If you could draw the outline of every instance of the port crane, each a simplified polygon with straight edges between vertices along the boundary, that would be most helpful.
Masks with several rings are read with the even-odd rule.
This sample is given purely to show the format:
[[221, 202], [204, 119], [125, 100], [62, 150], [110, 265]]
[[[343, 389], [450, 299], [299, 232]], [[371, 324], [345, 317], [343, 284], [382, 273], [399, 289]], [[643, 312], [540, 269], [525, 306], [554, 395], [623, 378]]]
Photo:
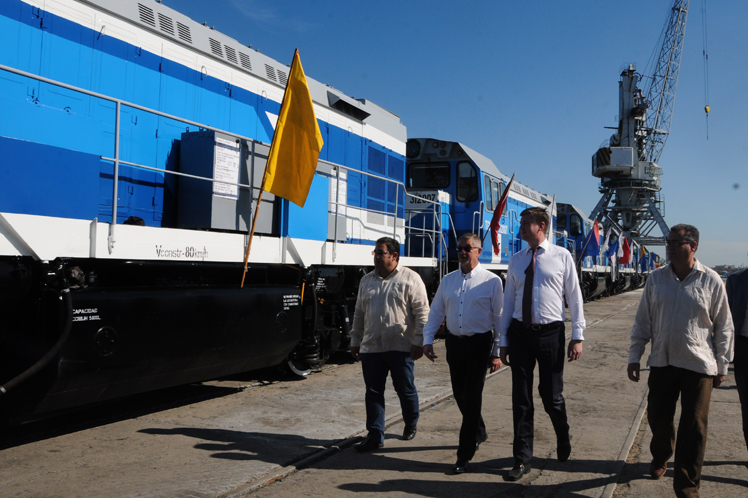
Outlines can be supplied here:
[[[664, 219], [664, 201], [661, 195], [661, 177], [663, 172], [658, 163], [669, 134], [687, 20], [689, 0], [673, 0], [659, 43], [659, 55], [655, 62], [652, 77], [646, 77], [637, 72], [633, 63], [622, 70], [619, 82], [619, 122], [615, 133], [601, 145], [592, 157], [592, 175], [599, 178], [601, 182], [599, 188], [602, 197], [589, 217], [593, 220], [599, 220], [606, 230], [612, 225], [615, 232], [644, 245], [663, 245], [669, 229]], [[659, 227], [662, 237], [649, 236], [655, 227]], [[638, 86], [642, 83], [646, 83], [646, 92]]]

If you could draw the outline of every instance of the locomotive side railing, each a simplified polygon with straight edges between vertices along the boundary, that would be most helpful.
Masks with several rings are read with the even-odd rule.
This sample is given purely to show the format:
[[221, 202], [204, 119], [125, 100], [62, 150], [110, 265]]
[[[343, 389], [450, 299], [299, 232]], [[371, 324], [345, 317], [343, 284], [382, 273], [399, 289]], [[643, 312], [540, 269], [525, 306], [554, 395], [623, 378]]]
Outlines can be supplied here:
[[[111, 255], [116, 239], [117, 210], [119, 174], [120, 164], [124, 165], [182, 177], [235, 186], [259, 192], [259, 187], [247, 184], [231, 182], [213, 177], [199, 176], [123, 160], [120, 157], [120, 119], [123, 106], [142, 111], [198, 128], [200, 130], [208, 130], [225, 134], [248, 142], [269, 145], [255, 139], [208, 125], [159, 111], [151, 108], [68, 84], [1, 64], [0, 69], [15, 74], [113, 103], [115, 103], [115, 109], [114, 157], [99, 156], [101, 160], [113, 163], [113, 178], [112, 221], [109, 225], [108, 248]], [[398, 222], [397, 212], [400, 205], [405, 212], [405, 206], [398, 203], [400, 189], [408, 196], [404, 183], [357, 169], [329, 162], [336, 170], [336, 179], [337, 194], [335, 200], [330, 203], [334, 205], [335, 221], [335, 228], [333, 240], [333, 261], [335, 261], [339, 212], [340, 206], [355, 207], [340, 203], [340, 170], [347, 170], [395, 185], [394, 212], [357, 207], [360, 211], [375, 213], [393, 217], [393, 237], [397, 237]], [[431, 257], [441, 259], [442, 246], [446, 247], [439, 222], [429, 233], [438, 243], [431, 246], [439, 248], [433, 250]], [[403, 228], [407, 229], [407, 220], [403, 221]]]

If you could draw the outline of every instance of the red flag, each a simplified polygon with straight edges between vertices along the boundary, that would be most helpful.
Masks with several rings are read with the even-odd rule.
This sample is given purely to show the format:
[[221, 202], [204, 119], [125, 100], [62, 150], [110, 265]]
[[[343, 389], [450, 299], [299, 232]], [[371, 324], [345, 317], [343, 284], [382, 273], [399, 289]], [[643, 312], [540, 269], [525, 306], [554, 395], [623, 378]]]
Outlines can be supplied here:
[[629, 263], [629, 260], [631, 252], [630, 247], [628, 241], [624, 236], [623, 238], [623, 247], [622, 245], [623, 254], [621, 258], [620, 259], [619, 263], [625, 265]]
[[514, 179], [515, 173], [510, 180], [510, 181], [506, 186], [498, 203], [494, 211], [492, 219], [489, 228], [493, 246], [494, 254], [499, 255], [500, 250], [499, 246], [498, 233], [500, 226], [500, 220], [506, 205], [509, 191]]

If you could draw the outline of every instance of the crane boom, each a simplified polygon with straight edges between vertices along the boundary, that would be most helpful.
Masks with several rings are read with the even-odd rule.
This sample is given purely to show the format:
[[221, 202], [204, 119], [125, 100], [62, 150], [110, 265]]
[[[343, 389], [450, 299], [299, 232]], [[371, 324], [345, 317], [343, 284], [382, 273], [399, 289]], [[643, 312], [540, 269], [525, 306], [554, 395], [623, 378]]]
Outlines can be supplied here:
[[[633, 240], [664, 244], [669, 229], [664, 219], [662, 198], [660, 194], [662, 169], [657, 165], [669, 133], [680, 67], [689, 4], [689, 0], [672, 0], [670, 11], [658, 42], [659, 50], [646, 93], [637, 86], [644, 77], [638, 73], [633, 65], [629, 65], [622, 71], [619, 83], [619, 120], [617, 132], [592, 155], [592, 174], [601, 179], [599, 190], [604, 195], [589, 217], [602, 221], [604, 227], [614, 226], [618, 234], [625, 234]], [[664, 237], [648, 237], [654, 226], [659, 226]]]
[[642, 160], [657, 163], [660, 157], [669, 133], [680, 67], [680, 63], [685, 33], [689, 2], [688, 0], [674, 0], [671, 10], [671, 14], [663, 29], [661, 37], [662, 42], [655, 68], [646, 96], [651, 110], [648, 114], [647, 127], [650, 132], [646, 145], [646, 151]]

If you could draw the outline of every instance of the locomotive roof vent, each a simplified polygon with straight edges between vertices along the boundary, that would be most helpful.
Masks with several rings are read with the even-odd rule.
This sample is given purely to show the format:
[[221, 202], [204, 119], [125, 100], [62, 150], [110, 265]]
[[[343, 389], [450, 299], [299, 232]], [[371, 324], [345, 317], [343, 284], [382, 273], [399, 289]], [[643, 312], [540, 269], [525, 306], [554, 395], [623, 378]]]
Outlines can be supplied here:
[[267, 78], [273, 81], [277, 81], [275, 73], [275, 68], [269, 64], [265, 64], [265, 66]]
[[172, 19], [162, 13], [158, 13], [159, 22], [159, 26], [162, 31], [174, 37], [174, 28]]
[[211, 46], [211, 52], [215, 55], [221, 58], [223, 58], [223, 53], [220, 42], [212, 38], [209, 38], [210, 48]]
[[177, 29], [180, 39], [188, 43], [192, 44], [191, 33], [189, 27], [177, 21]]
[[141, 21], [153, 27], [157, 27], [156, 26], [154, 14], [154, 10], [142, 4], [138, 3], [138, 8]]

